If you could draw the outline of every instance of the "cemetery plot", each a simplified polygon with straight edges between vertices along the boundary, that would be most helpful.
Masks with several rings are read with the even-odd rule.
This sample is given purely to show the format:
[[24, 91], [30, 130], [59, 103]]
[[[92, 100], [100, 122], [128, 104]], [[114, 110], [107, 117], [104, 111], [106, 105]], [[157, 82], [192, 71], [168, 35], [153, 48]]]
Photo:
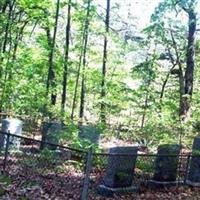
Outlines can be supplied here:
[[[11, 199], [15, 200], [22, 198], [33, 200], [40, 199], [80, 199], [82, 194], [83, 188], [86, 188], [87, 195], [89, 200], [124, 199], [144, 199], [155, 198], [159, 199], [162, 196], [167, 199], [168, 197], [173, 198], [177, 198], [184, 193], [184, 190], [188, 190], [187, 197], [190, 193], [187, 186], [183, 189], [183, 184], [187, 183], [192, 180], [190, 176], [194, 171], [199, 169], [198, 166], [194, 165], [195, 161], [199, 159], [199, 155], [196, 155], [198, 148], [198, 143], [199, 139], [195, 137], [192, 155], [186, 155], [180, 154], [180, 145], [159, 145], [157, 154], [144, 154], [138, 153], [138, 147], [134, 146], [110, 148], [109, 153], [95, 153], [91, 151], [91, 161], [88, 163], [88, 152], [59, 145], [11, 134], [1, 132], [3, 138], [7, 138], [1, 147], [0, 156], [0, 168], [2, 172], [0, 175], [0, 182], [4, 181], [6, 184], [0, 184], [0, 195], [1, 199]], [[87, 176], [86, 172], [88, 168], [92, 169], [89, 174], [89, 188], [84, 184]], [[19, 142], [17, 146], [10, 142], [16, 139]], [[165, 192], [171, 192], [171, 196], [165, 196]], [[198, 183], [198, 177], [192, 182]], [[42, 149], [40, 144], [45, 144]], [[152, 183], [157, 186], [152, 188]], [[166, 187], [156, 187], [161, 185]]]
[[[136, 154], [137, 151], [132, 150], [132, 154], [128, 151], [130, 153], [119, 154], [121, 153], [97, 154], [93, 154], [93, 162], [92, 171], [90, 179], [89, 199], [95, 199], [94, 196], [96, 196], [96, 199], [102, 200], [107, 199], [145, 199], [140, 196], [141, 193], [145, 193], [141, 196], [148, 198], [148, 194], [152, 195], [152, 199], [155, 194], [165, 195], [165, 192], [171, 190], [170, 187], [160, 188], [152, 188], [149, 182], [154, 178], [157, 171], [157, 166], [159, 156], [156, 154]], [[177, 163], [176, 178], [177, 182], [172, 190], [176, 190], [183, 187], [181, 186], [185, 179], [185, 172], [187, 160], [188, 159], [187, 155], [175, 156], [166, 156], [167, 160], [173, 160], [176, 156]], [[162, 167], [160, 172], [168, 169]], [[129, 172], [128, 169], [132, 169]]]

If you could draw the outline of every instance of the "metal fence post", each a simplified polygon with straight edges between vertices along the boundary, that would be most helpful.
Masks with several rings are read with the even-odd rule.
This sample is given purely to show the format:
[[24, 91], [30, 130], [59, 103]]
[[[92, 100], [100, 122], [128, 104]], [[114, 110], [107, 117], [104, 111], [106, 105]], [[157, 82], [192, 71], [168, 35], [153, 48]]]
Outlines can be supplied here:
[[90, 175], [92, 168], [92, 163], [93, 151], [91, 147], [87, 154], [87, 159], [86, 163], [85, 176], [84, 180], [82, 193], [81, 196], [81, 200], [87, 200], [88, 198], [89, 183], [90, 181]]
[[6, 144], [4, 157], [3, 164], [3, 173], [5, 174], [6, 167], [8, 154], [9, 150], [10, 135], [10, 133], [8, 133], [3, 136], [7, 135], [6, 140]]
[[189, 170], [189, 165], [191, 156], [190, 153], [187, 157], [186, 167], [184, 181], [184, 186], [186, 184], [188, 176]]

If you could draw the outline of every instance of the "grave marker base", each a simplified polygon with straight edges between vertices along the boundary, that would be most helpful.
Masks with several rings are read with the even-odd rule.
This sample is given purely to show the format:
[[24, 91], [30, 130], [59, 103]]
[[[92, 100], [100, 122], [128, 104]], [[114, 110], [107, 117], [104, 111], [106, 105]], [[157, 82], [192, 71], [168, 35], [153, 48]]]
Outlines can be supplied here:
[[196, 187], [200, 187], [200, 183], [198, 182], [193, 182], [189, 180], [186, 180], [186, 184], [192, 186]]
[[101, 196], [111, 197], [115, 194], [119, 195], [131, 193], [140, 191], [139, 190], [138, 187], [134, 186], [119, 188], [114, 188], [108, 187], [104, 185], [99, 185], [97, 189], [98, 194], [103, 195]]
[[166, 187], [177, 186], [175, 185], [180, 185], [184, 184], [184, 181], [174, 181], [164, 182], [152, 180], [149, 180], [147, 185], [152, 189], [158, 189]]

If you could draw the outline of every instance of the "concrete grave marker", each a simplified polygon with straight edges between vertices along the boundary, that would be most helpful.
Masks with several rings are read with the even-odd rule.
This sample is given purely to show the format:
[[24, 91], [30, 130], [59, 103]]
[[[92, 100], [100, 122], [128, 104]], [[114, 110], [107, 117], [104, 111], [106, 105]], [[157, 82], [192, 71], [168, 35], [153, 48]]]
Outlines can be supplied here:
[[150, 185], [153, 186], [159, 187], [160, 186], [177, 184], [176, 183], [178, 163], [179, 161], [179, 157], [180, 149], [181, 151], [180, 145], [174, 144], [166, 144], [158, 147], [157, 158], [156, 156], [155, 164], [155, 168], [154, 175], [152, 180], [150, 180]]
[[[17, 119], [12, 119], [6, 118], [8, 119], [3, 119], [2, 122], [2, 126], [1, 131], [7, 133], [9, 133], [21, 136], [22, 134], [22, 128], [23, 122], [21, 120]], [[20, 145], [20, 138], [14, 137], [10, 137], [10, 147], [14, 148], [19, 149]], [[2, 134], [0, 136], [0, 148], [5, 147], [6, 143], [6, 140], [7, 136]]]
[[99, 143], [100, 136], [101, 130], [94, 126], [85, 125], [81, 125], [79, 128], [79, 138], [82, 139], [88, 140], [90, 143], [97, 144]]
[[200, 186], [200, 136], [198, 136], [194, 138], [192, 149], [192, 155], [189, 163], [189, 167], [188, 176], [186, 182], [188, 184], [194, 186]]
[[[42, 141], [45, 142], [46, 142], [54, 144], [58, 144], [59, 140], [58, 142], [58, 133], [62, 130], [62, 126], [61, 123], [57, 122], [44, 122], [42, 128]], [[42, 149], [46, 147], [53, 150], [56, 149], [56, 146], [54, 146], [42, 143], [40, 148]]]
[[129, 147], [115, 147], [110, 149], [110, 153], [113, 154], [126, 154], [124, 155], [109, 155], [106, 173], [106, 175], [104, 180], [104, 184], [99, 186], [98, 188], [98, 192], [103, 195], [110, 196], [116, 193], [132, 192], [136, 190], [136, 187], [133, 186], [134, 172], [134, 170], [136, 162], [138, 147], [135, 147], [131, 146]]

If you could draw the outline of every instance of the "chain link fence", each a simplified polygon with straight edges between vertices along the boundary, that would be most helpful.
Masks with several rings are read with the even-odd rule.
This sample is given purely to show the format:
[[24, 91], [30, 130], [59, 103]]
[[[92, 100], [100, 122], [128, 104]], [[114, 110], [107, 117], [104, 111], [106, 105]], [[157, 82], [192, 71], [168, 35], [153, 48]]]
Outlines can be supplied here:
[[[1, 172], [0, 180], [6, 177], [9, 186], [1, 195], [1, 183], [0, 190], [1, 199], [30, 199], [28, 200], [44, 199], [61, 200], [65, 199], [78, 200], [91, 200], [128, 199], [135, 199], [138, 193], [148, 189], [157, 189], [152, 187], [152, 182], [155, 178], [155, 173], [158, 163], [158, 154], [130, 154], [108, 153], [93, 153], [91, 148], [88, 152], [46, 142], [12, 134], [0, 132], [0, 137], [4, 139], [1, 147], [0, 156], [0, 168]], [[173, 172], [175, 177], [173, 184], [177, 186], [186, 184], [191, 160], [195, 156], [188, 154], [181, 154], [179, 155], [162, 155], [159, 159], [163, 162], [176, 162], [170, 172], [166, 170], [165, 173], [169, 173]], [[116, 191], [111, 195], [108, 193], [102, 195], [102, 187], [110, 184], [115, 188], [120, 188], [120, 191]], [[154, 186], [158, 183], [153, 181]], [[166, 183], [166, 187], [171, 186]], [[161, 176], [166, 176], [161, 173]]]

